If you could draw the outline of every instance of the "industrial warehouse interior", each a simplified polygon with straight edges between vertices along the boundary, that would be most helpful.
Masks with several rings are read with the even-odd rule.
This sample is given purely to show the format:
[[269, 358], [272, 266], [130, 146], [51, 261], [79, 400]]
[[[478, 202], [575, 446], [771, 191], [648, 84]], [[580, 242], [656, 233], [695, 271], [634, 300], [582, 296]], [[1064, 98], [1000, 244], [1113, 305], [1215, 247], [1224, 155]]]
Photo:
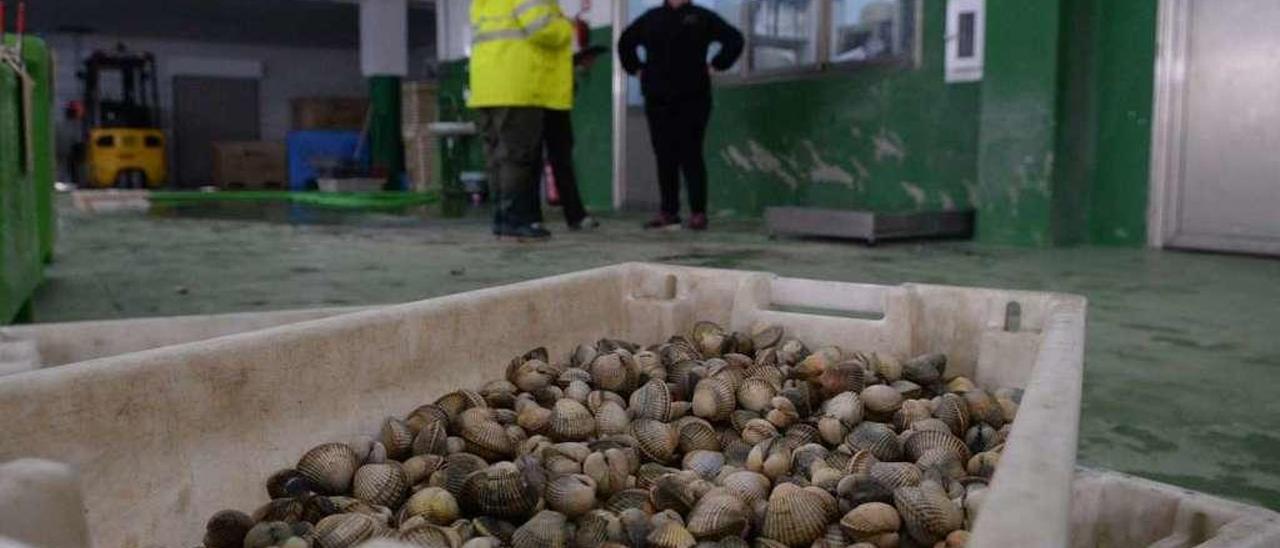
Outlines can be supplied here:
[[1280, 132], [1280, 1], [1232, 0], [0, 0], [0, 548], [793, 547], [811, 548], [1106, 547], [1280, 547], [1280, 540]]

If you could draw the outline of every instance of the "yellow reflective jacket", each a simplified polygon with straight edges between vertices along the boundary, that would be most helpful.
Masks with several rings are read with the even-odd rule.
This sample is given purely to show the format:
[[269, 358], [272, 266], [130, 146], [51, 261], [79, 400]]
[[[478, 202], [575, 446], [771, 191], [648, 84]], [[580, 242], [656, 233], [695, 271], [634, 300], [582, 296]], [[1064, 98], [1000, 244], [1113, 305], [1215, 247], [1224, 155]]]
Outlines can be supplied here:
[[572, 108], [572, 26], [562, 13], [556, 0], [474, 0], [471, 7], [472, 47], [470, 66], [470, 96], [468, 104], [471, 108], [523, 106], [565, 110]]

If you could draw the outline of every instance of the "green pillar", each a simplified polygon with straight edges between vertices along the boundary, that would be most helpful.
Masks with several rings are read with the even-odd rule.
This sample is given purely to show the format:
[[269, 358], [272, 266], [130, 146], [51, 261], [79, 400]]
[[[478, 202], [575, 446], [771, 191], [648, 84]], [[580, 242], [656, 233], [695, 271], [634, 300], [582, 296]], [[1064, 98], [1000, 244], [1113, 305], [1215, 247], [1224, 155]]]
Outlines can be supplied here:
[[369, 78], [371, 114], [369, 128], [369, 144], [374, 172], [386, 174], [388, 182], [387, 189], [398, 190], [405, 190], [402, 175], [405, 169], [404, 152], [401, 129], [401, 78], [396, 76], [374, 76]]

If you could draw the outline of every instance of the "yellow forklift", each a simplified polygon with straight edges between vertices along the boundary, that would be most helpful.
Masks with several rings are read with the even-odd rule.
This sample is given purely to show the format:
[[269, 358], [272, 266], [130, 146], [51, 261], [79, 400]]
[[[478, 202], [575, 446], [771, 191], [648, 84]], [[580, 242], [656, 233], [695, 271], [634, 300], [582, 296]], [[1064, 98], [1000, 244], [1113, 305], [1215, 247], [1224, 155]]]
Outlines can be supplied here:
[[166, 137], [161, 129], [155, 59], [151, 53], [129, 51], [121, 44], [113, 51], [97, 51], [85, 60], [83, 69], [79, 74], [84, 86], [83, 102], [76, 113], [82, 120], [82, 140], [76, 152], [81, 164], [77, 170], [78, 182], [91, 188], [154, 188], [165, 184], [168, 176], [167, 170]]

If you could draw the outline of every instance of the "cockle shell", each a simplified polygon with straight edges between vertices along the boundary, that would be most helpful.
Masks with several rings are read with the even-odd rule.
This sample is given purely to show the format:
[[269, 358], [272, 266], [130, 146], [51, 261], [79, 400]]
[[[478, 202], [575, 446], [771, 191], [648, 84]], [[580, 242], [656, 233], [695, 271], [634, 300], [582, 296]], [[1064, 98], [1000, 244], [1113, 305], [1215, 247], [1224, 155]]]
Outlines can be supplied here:
[[652, 513], [652, 508], [649, 502], [649, 491], [645, 488], [632, 488], [620, 491], [611, 496], [604, 504], [604, 509], [618, 513], [631, 509], [645, 510], [645, 514]]
[[824, 398], [829, 398], [845, 392], [857, 393], [862, 391], [866, 386], [865, 371], [857, 361], [845, 361], [828, 367], [818, 377], [816, 381]]
[[921, 470], [915, 465], [911, 463], [893, 462], [878, 462], [871, 465], [868, 472], [871, 478], [879, 482], [890, 490], [895, 490], [901, 487], [914, 486], [919, 484], [922, 477]]
[[948, 432], [926, 431], [917, 431], [903, 443], [907, 458], [913, 462], [917, 460], [927, 451], [934, 449], [942, 449], [954, 453], [961, 462], [967, 462], [970, 455], [969, 448], [965, 445], [964, 441]]
[[735, 408], [737, 400], [733, 384], [729, 379], [717, 377], [700, 380], [694, 390], [692, 398], [692, 412], [697, 416], [713, 422], [719, 422], [727, 420]]
[[417, 432], [425, 425], [429, 423], [438, 422], [443, 425], [447, 425], [450, 418], [448, 412], [439, 406], [434, 404], [427, 404], [418, 407], [405, 418], [405, 423], [412, 431]]
[[671, 461], [674, 455], [678, 439], [676, 434], [668, 424], [650, 419], [636, 419], [631, 424], [631, 434], [638, 444], [638, 448], [643, 455], [649, 459], [661, 463], [667, 463]]
[[587, 369], [590, 373], [596, 388], [612, 391], [623, 395], [630, 394], [636, 387], [639, 377], [638, 368], [629, 354], [618, 352], [609, 352], [598, 355]]
[[354, 497], [371, 504], [397, 509], [407, 496], [409, 492], [410, 485], [407, 477], [399, 463], [391, 462], [382, 464], [367, 464], [359, 468], [354, 475], [352, 486], [352, 490]]
[[411, 445], [411, 452], [416, 455], [423, 455], [427, 454], [442, 455], [446, 454], [447, 445], [446, 441], [448, 436], [446, 426], [443, 421], [433, 421], [424, 423], [415, 436]]
[[538, 503], [538, 493], [530, 487], [520, 469], [512, 462], [499, 462], [479, 472], [469, 474], [464, 481], [460, 501], [465, 507], [469, 507], [481, 514], [507, 518], [518, 518], [528, 515]]
[[683, 468], [694, 472], [706, 479], [711, 479], [716, 476], [725, 463], [725, 458], [723, 454], [719, 452], [701, 450], [697, 450], [686, 454], [682, 460]]
[[869, 422], [863, 422], [853, 429], [845, 440], [845, 444], [855, 453], [860, 450], [869, 450], [878, 460], [887, 461], [895, 461], [900, 459], [902, 455], [901, 443], [891, 427], [881, 423]]
[[769, 497], [767, 514], [761, 531], [763, 536], [794, 548], [807, 547], [825, 533], [828, 520], [827, 514], [829, 509], [821, 498], [812, 492], [790, 484], [780, 484]]
[[687, 453], [698, 450], [721, 451], [721, 443], [720, 438], [711, 424], [704, 420], [695, 418], [687, 418], [677, 423], [678, 435], [678, 446], [680, 451]]
[[779, 343], [784, 333], [783, 328], [776, 325], [767, 325], [763, 324], [755, 327], [751, 330], [750, 335], [754, 349], [758, 352], [761, 350], [771, 347]]
[[205, 548], [243, 548], [245, 538], [249, 531], [255, 524], [254, 520], [249, 516], [241, 512], [233, 510], [224, 510], [215, 514], [206, 524], [206, 531], [203, 542]]
[[650, 488], [650, 502], [657, 511], [673, 510], [681, 514], [687, 513], [692, 507], [694, 503], [713, 487], [710, 483], [705, 481], [696, 473], [689, 471], [680, 471], [659, 477]]
[[513, 548], [564, 548], [568, 546], [569, 538], [566, 517], [558, 512], [548, 510], [544, 510], [516, 529], [511, 538], [511, 544]]
[[915, 541], [926, 546], [931, 546], [944, 538], [951, 532], [961, 528], [963, 524], [963, 513], [948, 497], [940, 485], [930, 480], [925, 480], [917, 487], [902, 487], [894, 491], [894, 505], [902, 518], [907, 532]]
[[561, 441], [583, 441], [588, 439], [595, 433], [596, 423], [595, 417], [591, 413], [583, 404], [571, 399], [562, 399], [557, 401], [551, 415], [548, 431], [552, 438]]
[[584, 514], [595, 507], [596, 482], [585, 474], [572, 474], [559, 477], [549, 483], [546, 487], [544, 497], [549, 508], [563, 514], [571, 519]]
[[967, 472], [971, 475], [986, 478], [991, 478], [994, 474], [1000, 459], [1000, 454], [995, 452], [988, 451], [976, 454], [967, 462]]
[[726, 344], [729, 340], [728, 335], [723, 328], [713, 322], [700, 321], [694, 325], [690, 337], [699, 352], [706, 357], [719, 357], [726, 349]]
[[405, 511], [408, 516], [421, 516], [429, 522], [439, 525], [449, 525], [459, 518], [460, 510], [456, 499], [445, 489], [433, 487], [428, 487], [413, 494], [405, 504]]
[[[460, 433], [467, 450], [487, 460], [498, 460], [510, 457], [514, 455], [515, 446], [507, 435], [505, 428], [496, 422], [488, 420], [477, 420], [468, 422], [460, 427]], [[561, 400], [566, 402], [577, 403], [570, 400]]]
[[304, 454], [295, 468], [305, 479], [325, 493], [336, 495], [350, 493], [352, 479], [360, 462], [355, 452], [349, 445], [341, 443], [328, 443], [316, 447]]
[[971, 421], [985, 423], [997, 429], [1003, 426], [1005, 422], [1004, 412], [995, 398], [979, 387], [962, 394], [962, 399], [966, 403]]
[[942, 354], [925, 354], [906, 361], [903, 365], [903, 375], [906, 379], [917, 383], [923, 386], [931, 385], [942, 380], [947, 362], [946, 356]]
[[325, 518], [315, 525], [312, 535], [312, 540], [316, 548], [346, 548], [354, 546], [381, 533], [386, 528], [379, 524], [376, 519], [368, 515], [353, 513], [331, 515]]
[[630, 419], [625, 409], [620, 405], [612, 401], [608, 401], [601, 404], [595, 412], [596, 431], [600, 436], [604, 436], [625, 434], [628, 430]]
[[724, 488], [717, 488], [706, 493], [694, 506], [688, 517], [688, 531], [699, 540], [717, 539], [727, 536], [740, 536], [749, 528], [750, 518], [750, 511], [745, 502], [739, 496]]
[[669, 387], [664, 380], [655, 378], [648, 381], [631, 395], [630, 405], [631, 415], [635, 418], [641, 418], [667, 422], [671, 415], [671, 408], [673, 397]]
[[898, 409], [902, 405], [903, 397], [896, 389], [885, 385], [874, 385], [865, 388], [859, 396], [867, 411], [873, 415], [880, 417], [891, 417]]
[[697, 544], [694, 537], [681, 523], [674, 521], [669, 521], [652, 528], [646, 538], [647, 546], [654, 548], [691, 548]]
[[757, 377], [749, 377], [744, 379], [737, 392], [737, 401], [743, 409], [759, 413], [766, 408], [777, 392], [774, 384], [763, 378]]
[[962, 397], [956, 394], [948, 393], [941, 396], [933, 415], [945, 423], [954, 435], [963, 436], [970, 426], [970, 417], [968, 406]]
[[[896, 509], [889, 504], [872, 502], [860, 505], [851, 510], [840, 519], [840, 526], [848, 538], [856, 542], [868, 542], [875, 545], [880, 545], [889, 539], [896, 542], [898, 533], [901, 523], [901, 519]], [[892, 539], [883, 538], [889, 535], [893, 535]]]

